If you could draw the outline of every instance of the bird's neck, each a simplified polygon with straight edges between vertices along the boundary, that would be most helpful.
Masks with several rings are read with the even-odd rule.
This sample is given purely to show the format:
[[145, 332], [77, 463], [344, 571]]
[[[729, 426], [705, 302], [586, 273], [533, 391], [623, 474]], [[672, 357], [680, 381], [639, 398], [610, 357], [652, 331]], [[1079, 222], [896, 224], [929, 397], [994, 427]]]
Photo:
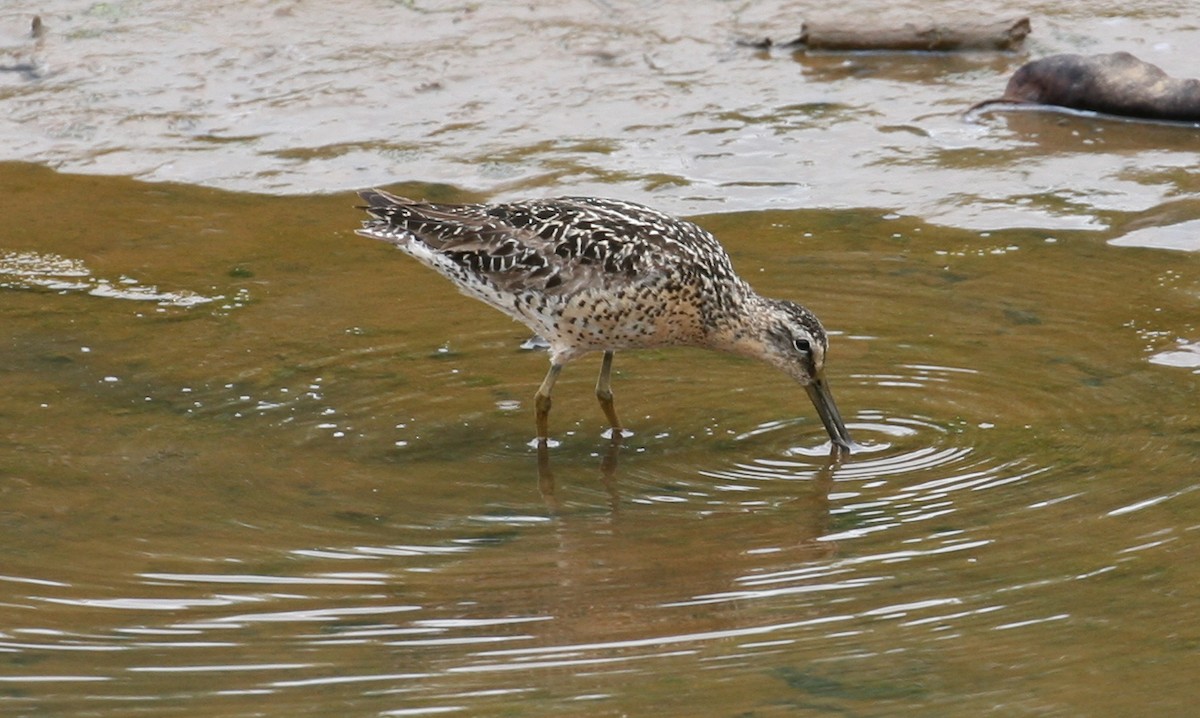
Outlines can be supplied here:
[[769, 319], [774, 315], [774, 309], [770, 300], [757, 294], [747, 286], [745, 292], [738, 295], [714, 321], [708, 335], [709, 348], [746, 357], [760, 357], [763, 351]]

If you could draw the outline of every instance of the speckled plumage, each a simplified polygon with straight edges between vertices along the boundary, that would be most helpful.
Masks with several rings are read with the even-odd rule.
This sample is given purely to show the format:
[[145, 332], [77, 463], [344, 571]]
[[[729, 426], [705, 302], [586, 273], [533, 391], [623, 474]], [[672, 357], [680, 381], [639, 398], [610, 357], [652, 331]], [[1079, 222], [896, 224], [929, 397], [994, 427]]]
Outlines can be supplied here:
[[[450, 279], [462, 291], [521, 321], [548, 341], [552, 368], [538, 395], [549, 409], [549, 391], [562, 365], [591, 351], [607, 352], [597, 392], [613, 426], [619, 428], [609, 399], [605, 406], [609, 366], [614, 350], [671, 346], [699, 346], [763, 359], [807, 386], [821, 378], [828, 337], [813, 313], [794, 303], [761, 297], [734, 272], [728, 254], [713, 236], [696, 225], [634, 203], [587, 197], [568, 197], [508, 203], [452, 205], [416, 202], [376, 190], [361, 192], [371, 217], [357, 233], [393, 244]], [[849, 447], [844, 425], [836, 432], [822, 412], [822, 418], [836, 443]], [[539, 430], [544, 432], [544, 417], [539, 405]]]

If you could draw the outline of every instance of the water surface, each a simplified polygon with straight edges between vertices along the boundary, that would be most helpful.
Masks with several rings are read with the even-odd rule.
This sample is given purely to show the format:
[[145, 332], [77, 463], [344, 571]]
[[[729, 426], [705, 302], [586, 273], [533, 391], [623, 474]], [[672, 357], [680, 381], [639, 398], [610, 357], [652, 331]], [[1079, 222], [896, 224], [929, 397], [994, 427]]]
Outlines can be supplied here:
[[[1128, 51], [1178, 77], [1195, 77], [1194, 51], [1200, 9], [1187, 0], [1076, 3], [939, 0], [841, 4], [840, 10], [776, 1], [747, 3], [580, 0], [543, 4], [354, 0], [327, 2], [208, 0], [202, 2], [114, 0], [83, 6], [71, 0], [0, 9], [0, 66], [22, 69], [0, 73], [0, 158], [37, 161], [69, 171], [113, 174], [278, 194], [342, 191], [398, 181], [441, 182], [499, 197], [572, 193], [616, 195], [686, 214], [762, 209], [878, 207], [961, 228], [1099, 228], [1107, 211], [1143, 211], [1195, 191], [1196, 133], [1049, 120], [1020, 126], [991, 114], [964, 123], [961, 113], [977, 102], [1001, 95], [1008, 76], [1026, 61], [1049, 54]], [[1029, 15], [1033, 30], [1020, 52], [947, 54], [810, 54], [781, 48], [766, 52], [738, 45], [738, 40], [795, 37], [805, 19], [898, 25], [933, 16], [940, 20], [1013, 19]], [[47, 31], [40, 42], [21, 37], [36, 11]]]
[[[1200, 697], [1193, 676], [1200, 646], [1200, 570], [1193, 558], [1200, 506], [1200, 270], [1195, 129], [1030, 112], [963, 123], [958, 110], [997, 91], [1024, 55], [812, 57], [737, 48], [733, 36], [773, 30], [793, 8], [781, 5], [569, 3], [550, 12], [509, 5], [205, 3], [206, 14], [167, 4], [99, 3], [82, 10], [52, 2], [39, 7], [50, 33], [40, 45], [5, 29], [0, 65], [35, 60], [35, 71], [0, 73], [0, 133], [9, 161], [0, 170], [0, 712], [31, 716], [618, 715], [1186, 715]], [[545, 355], [519, 348], [528, 333], [388, 247], [357, 237], [354, 188], [374, 183], [443, 201], [595, 191], [692, 214], [726, 243], [740, 272], [765, 294], [803, 301], [834, 331], [828, 376], [862, 453], [831, 462], [824, 432], [801, 388], [755, 363], [689, 349], [618, 354], [613, 389], [632, 436], [612, 446], [592, 392], [597, 359], [571, 364], [557, 387], [551, 426], [561, 442], [542, 466], [532, 448], [532, 395], [546, 368]], [[1198, 18], [1188, 3], [1157, 2], [1128, 15], [1119, 6], [1035, 7], [1030, 52], [1132, 50], [1184, 76]], [[20, 8], [0, 12], [8, 28], [28, 21]]]
[[[326, 714], [332, 704], [357, 713], [574, 714], [667, 713], [824, 712], [1069, 715], [1176, 709], [1193, 695], [1196, 579], [1186, 548], [1196, 527], [1196, 366], [1160, 359], [1187, 350], [1198, 300], [1195, 254], [1113, 246], [1091, 233], [957, 232], [865, 211], [786, 211], [701, 218], [732, 247], [736, 263], [764, 292], [804, 299], [837, 331], [829, 374], [850, 426], [869, 449], [838, 463], [825, 456], [823, 431], [798, 387], [750, 362], [689, 350], [621, 354], [615, 389], [633, 436], [613, 450], [591, 392], [595, 362], [582, 361], [565, 372], [552, 420], [563, 441], [542, 473], [530, 448], [532, 395], [546, 358], [518, 348], [526, 332], [386, 247], [354, 238], [351, 196], [276, 199], [6, 166], [4, 216], [13, 218], [4, 258], [4, 501], [3, 696], [17, 711], [121, 716], [142, 705], [158, 715]], [[1097, 687], [1094, 674], [1121, 677]]]

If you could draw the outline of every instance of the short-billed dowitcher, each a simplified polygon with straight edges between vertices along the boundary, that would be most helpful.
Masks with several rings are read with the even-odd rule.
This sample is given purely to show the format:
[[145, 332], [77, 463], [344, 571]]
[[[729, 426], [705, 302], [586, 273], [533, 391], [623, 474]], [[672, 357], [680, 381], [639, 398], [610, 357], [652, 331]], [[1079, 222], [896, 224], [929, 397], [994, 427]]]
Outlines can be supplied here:
[[358, 234], [390, 243], [442, 274], [463, 292], [522, 322], [548, 341], [551, 367], [535, 396], [538, 441], [547, 441], [552, 389], [564, 364], [595, 350], [604, 354], [595, 393], [614, 432], [621, 432], [609, 383], [615, 350], [675, 346], [696, 346], [759, 359], [789, 375], [805, 388], [834, 445], [848, 451], [854, 446], [824, 378], [828, 336], [814, 313], [796, 303], [760, 296], [734, 272], [728, 254], [713, 236], [694, 224], [631, 202], [585, 197], [569, 197], [494, 204], [439, 204], [413, 201], [378, 190], [360, 192], [370, 216]]

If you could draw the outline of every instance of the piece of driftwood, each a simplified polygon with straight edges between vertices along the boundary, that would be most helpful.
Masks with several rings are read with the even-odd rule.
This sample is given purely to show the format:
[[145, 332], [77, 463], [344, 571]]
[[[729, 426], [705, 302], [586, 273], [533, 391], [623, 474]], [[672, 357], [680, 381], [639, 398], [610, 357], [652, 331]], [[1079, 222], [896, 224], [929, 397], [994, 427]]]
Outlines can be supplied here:
[[1002, 97], [977, 103], [969, 112], [994, 104], [1032, 104], [1047, 105], [1143, 119], [1200, 122], [1200, 80], [1172, 78], [1157, 66], [1145, 62], [1126, 52], [1088, 56], [1073, 54], [1055, 55], [1033, 61], [1022, 66], [1010, 78]]
[[1026, 16], [1015, 20], [972, 22], [940, 22], [930, 19], [888, 26], [877, 26], [846, 21], [808, 21], [803, 24], [801, 35], [795, 42], [811, 50], [830, 51], [912, 51], [935, 52], [962, 51], [1009, 51], [1020, 47], [1024, 39], [1031, 31], [1031, 22]]

